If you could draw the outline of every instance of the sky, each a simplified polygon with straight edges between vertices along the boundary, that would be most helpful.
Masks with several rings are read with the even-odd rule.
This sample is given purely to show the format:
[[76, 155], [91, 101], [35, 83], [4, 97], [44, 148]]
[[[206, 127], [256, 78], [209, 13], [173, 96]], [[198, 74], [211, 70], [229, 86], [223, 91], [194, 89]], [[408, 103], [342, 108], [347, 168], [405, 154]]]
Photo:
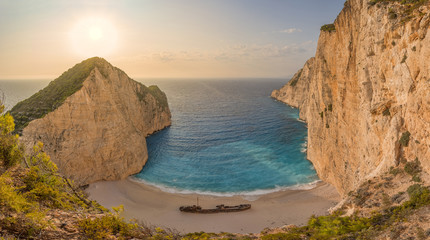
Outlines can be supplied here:
[[303, 66], [306, 60], [315, 54], [320, 28], [323, 24], [332, 23], [342, 8], [345, 0], [92, 0], [0, 0], [0, 79], [53, 79], [77, 63], [94, 56], [103, 57], [113, 65], [122, 69], [132, 78], [288, 78]]

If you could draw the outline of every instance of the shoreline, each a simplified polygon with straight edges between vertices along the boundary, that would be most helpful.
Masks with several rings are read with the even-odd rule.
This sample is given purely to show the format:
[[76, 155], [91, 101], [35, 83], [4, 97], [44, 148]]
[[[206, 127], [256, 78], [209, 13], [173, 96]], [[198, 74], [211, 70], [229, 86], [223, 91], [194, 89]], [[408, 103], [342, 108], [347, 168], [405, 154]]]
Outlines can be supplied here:
[[317, 180], [309, 183], [299, 184], [287, 187], [276, 187], [275, 189], [243, 191], [244, 192], [220, 192], [202, 191], [186, 190], [182, 190], [172, 187], [161, 185], [157, 185], [135, 177], [130, 175], [127, 179], [130, 181], [152, 188], [159, 190], [166, 193], [184, 195], [208, 196], [217, 197], [241, 197], [246, 200], [253, 201], [264, 195], [272, 194], [272, 193], [288, 191], [293, 190], [310, 190], [318, 186], [323, 181]]
[[[177, 230], [181, 233], [198, 232], [203, 231], [207, 232], [258, 233], [267, 227], [272, 228], [291, 224], [298, 225], [306, 224], [312, 214], [323, 215], [328, 213], [328, 209], [334, 206], [341, 200], [339, 195], [333, 186], [323, 182], [316, 183], [316, 187], [308, 190], [285, 190], [268, 194], [255, 196], [255, 199], [251, 199], [247, 196], [219, 196], [173, 193], [165, 192], [156, 187], [133, 180], [129, 178], [123, 180], [92, 183], [85, 191], [89, 194], [89, 198], [97, 201], [102, 205], [109, 208], [124, 204], [124, 211], [123, 216], [128, 219], [135, 219], [147, 225]], [[248, 203], [252, 205], [251, 209], [246, 211], [233, 213], [203, 214], [183, 213], [179, 211], [179, 206], [196, 204], [197, 196], [201, 207], [206, 208], [212, 208], [219, 204], [232, 205], [244, 204]]]

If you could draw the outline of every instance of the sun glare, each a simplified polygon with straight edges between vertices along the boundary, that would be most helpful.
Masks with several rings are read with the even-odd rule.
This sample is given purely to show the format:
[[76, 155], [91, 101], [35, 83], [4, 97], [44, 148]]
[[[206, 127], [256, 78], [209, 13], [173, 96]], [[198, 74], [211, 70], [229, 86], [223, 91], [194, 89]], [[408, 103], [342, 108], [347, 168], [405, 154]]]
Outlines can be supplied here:
[[95, 27], [91, 27], [89, 31], [90, 36], [91, 40], [96, 41], [100, 40], [103, 36], [103, 32], [99, 27], [93, 26]]
[[89, 18], [83, 19], [77, 22], [70, 32], [70, 38], [73, 49], [76, 53], [84, 57], [88, 57], [97, 56], [103, 57], [110, 54], [116, 48], [117, 42], [117, 32], [113, 24], [105, 19], [92, 17], [93, 18]]

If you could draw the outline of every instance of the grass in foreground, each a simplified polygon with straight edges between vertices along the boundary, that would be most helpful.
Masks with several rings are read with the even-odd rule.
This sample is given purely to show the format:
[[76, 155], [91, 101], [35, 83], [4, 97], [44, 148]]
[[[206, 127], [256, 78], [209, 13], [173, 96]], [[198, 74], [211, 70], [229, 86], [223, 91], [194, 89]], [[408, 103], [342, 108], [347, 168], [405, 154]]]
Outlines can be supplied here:
[[[388, 197], [383, 200], [384, 206], [373, 212], [368, 216], [362, 216], [357, 212], [347, 217], [341, 210], [326, 216], [312, 216], [307, 225], [302, 227], [292, 226], [285, 230], [276, 232], [263, 232], [259, 234], [250, 234], [246, 235], [227, 233], [218, 234], [201, 232], [182, 235], [174, 231], [165, 230], [160, 228], [150, 228], [138, 223], [126, 221], [121, 215], [122, 207], [115, 208], [113, 213], [108, 211], [96, 203], [87, 199], [83, 192], [74, 188], [72, 183], [57, 172], [57, 167], [43, 151], [41, 143], [35, 146], [30, 154], [26, 154], [18, 139], [18, 135], [13, 135], [14, 125], [12, 116], [7, 113], [0, 116], [0, 237], [28, 239], [66, 239], [70, 238], [85, 239], [148, 239], [152, 240], [165, 239], [182, 239], [186, 240], [197, 239], [261, 239], [265, 240], [284, 239], [373, 239], [390, 230], [397, 224], [407, 222], [414, 214], [430, 206], [430, 192], [429, 188], [419, 183], [414, 183], [413, 179], [421, 174], [421, 168], [418, 160], [405, 163], [404, 170], [398, 168], [390, 170], [389, 175], [396, 176], [403, 175], [408, 177], [412, 183], [406, 190], [409, 199], [396, 206], [392, 206]], [[360, 189], [350, 196], [359, 205], [368, 200]], [[417, 227], [416, 236], [426, 237], [424, 230]], [[0, 113], [5, 109], [0, 105]]]

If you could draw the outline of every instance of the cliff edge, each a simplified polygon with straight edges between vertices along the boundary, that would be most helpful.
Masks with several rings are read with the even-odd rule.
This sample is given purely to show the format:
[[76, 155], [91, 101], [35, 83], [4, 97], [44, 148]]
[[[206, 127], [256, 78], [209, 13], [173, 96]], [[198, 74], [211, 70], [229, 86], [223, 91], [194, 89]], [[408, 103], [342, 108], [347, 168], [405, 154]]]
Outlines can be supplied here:
[[17, 104], [10, 112], [15, 119], [17, 132], [21, 134], [21, 142], [28, 146], [32, 146], [38, 141], [44, 142], [44, 150], [57, 165], [60, 171], [80, 185], [86, 184], [101, 180], [112, 180], [121, 179], [140, 171], [148, 159], [146, 141], [145, 137], [170, 125], [171, 121], [171, 116], [167, 101], [166, 95], [156, 86], [147, 87], [131, 79], [122, 71], [101, 58], [95, 57], [83, 61], [67, 71], [43, 89], [29, 98]]
[[424, 171], [430, 172], [430, 94], [430, 64], [428, 60], [430, 56], [430, 1], [348, 0], [333, 24], [322, 26], [315, 57], [310, 59], [291, 81], [279, 90], [273, 91], [272, 97], [300, 109], [300, 117], [308, 122], [308, 159], [313, 163], [320, 178], [334, 185], [342, 195], [356, 188], [366, 180], [379, 175], [398, 165], [400, 161], [420, 161]]

